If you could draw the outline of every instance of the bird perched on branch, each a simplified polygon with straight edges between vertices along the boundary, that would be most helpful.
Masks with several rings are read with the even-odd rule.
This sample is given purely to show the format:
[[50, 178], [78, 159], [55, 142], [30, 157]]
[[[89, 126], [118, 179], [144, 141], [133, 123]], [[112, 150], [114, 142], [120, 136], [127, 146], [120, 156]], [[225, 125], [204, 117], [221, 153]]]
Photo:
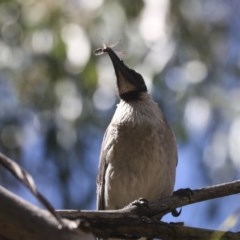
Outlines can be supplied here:
[[126, 66], [122, 60], [121, 61], [111, 47], [103, 46], [105, 47], [96, 50], [94, 54], [98, 55], [104, 53], [108, 54], [112, 62], [116, 74], [118, 94], [120, 98], [120, 102], [106, 131], [103, 139], [100, 156], [99, 169], [97, 180], [97, 210], [120, 209], [137, 199], [142, 198], [149, 200], [153, 200], [171, 195], [173, 191], [175, 180], [175, 173], [177, 161], [177, 150], [175, 137], [164, 116], [157, 104], [148, 93], [144, 80], [140, 74]]

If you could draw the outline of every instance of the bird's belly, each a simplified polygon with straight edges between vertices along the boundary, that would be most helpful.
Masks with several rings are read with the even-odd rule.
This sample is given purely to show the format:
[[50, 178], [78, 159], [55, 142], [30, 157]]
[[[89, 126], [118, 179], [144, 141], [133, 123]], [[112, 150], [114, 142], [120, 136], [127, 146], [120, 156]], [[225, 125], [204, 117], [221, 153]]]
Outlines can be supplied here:
[[111, 160], [108, 165], [105, 176], [105, 203], [106, 209], [116, 209], [121, 208], [127, 205], [131, 202], [141, 197], [148, 200], [152, 200], [166, 196], [172, 193], [175, 176], [175, 167], [168, 167], [168, 159], [166, 159], [166, 154], [159, 144], [160, 144], [159, 139], [150, 134], [148, 135], [144, 134], [144, 139], [142, 135], [141, 137], [125, 139], [122, 141], [119, 139], [117, 148], [114, 146], [110, 153]]

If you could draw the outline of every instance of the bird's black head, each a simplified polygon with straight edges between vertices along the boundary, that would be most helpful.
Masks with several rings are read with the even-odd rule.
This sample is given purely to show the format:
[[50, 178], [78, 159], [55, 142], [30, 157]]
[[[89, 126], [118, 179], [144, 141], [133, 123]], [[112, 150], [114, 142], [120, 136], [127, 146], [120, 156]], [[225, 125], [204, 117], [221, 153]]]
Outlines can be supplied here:
[[116, 54], [110, 47], [107, 47], [102, 50], [103, 52], [107, 52], [113, 64], [115, 71], [116, 76], [117, 78], [117, 82], [118, 90], [120, 98], [126, 101], [129, 101], [138, 99], [141, 93], [147, 91], [147, 88], [145, 84], [144, 80], [140, 74], [133, 70], [127, 67], [122, 60], [120, 60], [118, 56]]

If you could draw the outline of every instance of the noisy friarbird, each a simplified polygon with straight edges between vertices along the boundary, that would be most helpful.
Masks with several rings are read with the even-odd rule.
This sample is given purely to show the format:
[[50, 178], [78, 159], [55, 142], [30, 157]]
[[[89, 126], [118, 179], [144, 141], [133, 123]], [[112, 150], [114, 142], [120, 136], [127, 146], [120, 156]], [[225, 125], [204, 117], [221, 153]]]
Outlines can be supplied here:
[[175, 181], [175, 174], [177, 162], [177, 149], [175, 137], [164, 116], [158, 105], [147, 91], [147, 88], [143, 78], [140, 74], [126, 66], [123, 62], [110, 47], [105, 47], [95, 51], [96, 54], [103, 53], [107, 53], [111, 60], [116, 74], [118, 94], [120, 98], [120, 102], [117, 106], [116, 110], [104, 136], [101, 149], [97, 182], [97, 209], [102, 210], [119, 209], [140, 198], [148, 199], [149, 201], [172, 195]]

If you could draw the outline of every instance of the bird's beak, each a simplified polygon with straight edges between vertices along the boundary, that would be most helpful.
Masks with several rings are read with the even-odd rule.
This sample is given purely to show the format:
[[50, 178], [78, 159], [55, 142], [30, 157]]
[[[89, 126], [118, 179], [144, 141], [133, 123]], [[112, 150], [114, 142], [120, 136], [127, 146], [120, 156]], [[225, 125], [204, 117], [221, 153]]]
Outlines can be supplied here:
[[111, 48], [107, 47], [105, 50], [105, 52], [107, 52], [111, 60], [114, 67], [115, 73], [118, 79], [120, 73], [126, 77], [127, 77], [127, 72], [126, 70], [128, 69], [123, 62]]
[[117, 82], [118, 90], [120, 97], [123, 99], [126, 94], [130, 93], [131, 97], [134, 96], [139, 95], [140, 92], [146, 92], [147, 90], [145, 83], [141, 75], [128, 67], [124, 64], [124, 63], [110, 47], [103, 48], [103, 52], [107, 52], [111, 60], [114, 67], [115, 73], [117, 78]]

